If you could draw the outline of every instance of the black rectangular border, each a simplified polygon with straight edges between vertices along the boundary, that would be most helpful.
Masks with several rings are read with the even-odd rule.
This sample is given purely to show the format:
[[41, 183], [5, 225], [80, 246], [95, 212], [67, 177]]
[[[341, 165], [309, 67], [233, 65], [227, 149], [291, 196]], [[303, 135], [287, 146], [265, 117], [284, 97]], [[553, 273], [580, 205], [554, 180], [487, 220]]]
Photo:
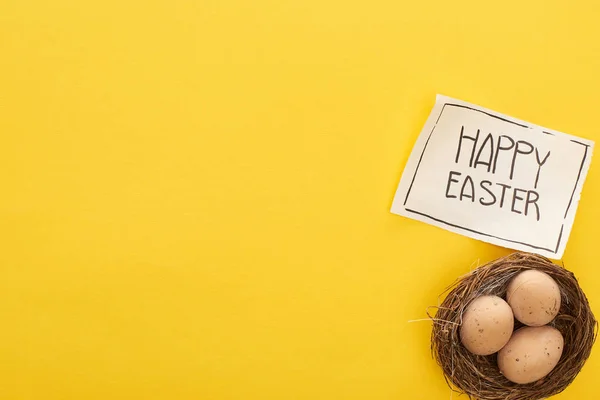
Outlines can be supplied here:
[[[451, 223], [418, 211], [407, 208], [406, 205], [418, 171], [428, 144], [430, 139], [434, 132], [446, 106], [450, 106], [457, 107], [479, 112], [493, 118], [525, 128], [531, 129], [530, 126], [512, 121], [508, 119], [495, 115], [485, 111], [460, 104], [450, 103], [444, 103], [437, 119], [427, 139], [420, 156], [404, 200], [403, 207], [405, 211], [424, 217], [451, 227], [461, 229], [466, 231], [484, 236], [501, 240], [511, 243], [520, 244], [538, 250], [545, 250], [556, 255], [560, 246], [562, 240], [564, 227], [564, 220], [566, 220], [575, 193], [577, 189], [588, 154], [589, 145], [579, 141], [571, 139], [570, 141], [585, 147], [584, 153], [578, 174], [570, 199], [563, 218], [563, 223], [559, 232], [556, 246], [554, 250], [548, 248], [496, 236]], [[544, 131], [542, 133], [553, 135], [552, 133]]]

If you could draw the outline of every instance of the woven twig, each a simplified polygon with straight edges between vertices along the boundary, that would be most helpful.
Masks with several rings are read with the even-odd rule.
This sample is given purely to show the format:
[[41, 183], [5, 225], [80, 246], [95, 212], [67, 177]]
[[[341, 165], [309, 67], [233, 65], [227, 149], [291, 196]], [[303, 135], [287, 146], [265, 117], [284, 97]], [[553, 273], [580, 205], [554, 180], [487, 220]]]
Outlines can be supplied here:
[[[574, 379], [580, 371], [589, 356], [597, 335], [597, 322], [591, 310], [587, 299], [573, 273], [541, 256], [525, 253], [514, 253], [506, 257], [498, 259], [483, 266], [462, 277], [447, 290], [448, 294], [434, 317], [430, 315], [433, 321], [433, 328], [431, 342], [433, 355], [443, 371], [448, 384], [454, 391], [468, 395], [470, 399], [489, 400], [533, 400], [544, 399], [563, 391]], [[461, 343], [459, 334], [462, 314], [471, 301], [482, 295], [494, 295], [506, 298], [506, 290], [509, 282], [516, 274], [528, 269], [536, 269], [550, 275], [558, 284], [561, 291], [562, 301], [559, 314], [551, 324], [561, 332], [565, 341], [562, 357], [553, 371], [545, 377], [533, 383], [521, 385], [510, 382], [499, 371], [495, 354], [490, 356], [476, 356], [469, 352]], [[523, 326], [516, 321], [515, 329]]]

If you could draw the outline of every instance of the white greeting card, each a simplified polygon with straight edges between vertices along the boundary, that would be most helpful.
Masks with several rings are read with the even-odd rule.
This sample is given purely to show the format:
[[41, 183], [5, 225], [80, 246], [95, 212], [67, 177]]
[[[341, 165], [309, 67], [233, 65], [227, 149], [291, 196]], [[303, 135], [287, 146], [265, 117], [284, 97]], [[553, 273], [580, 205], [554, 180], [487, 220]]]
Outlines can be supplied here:
[[594, 142], [538, 126], [462, 101], [438, 95], [436, 103], [414, 147], [404, 171], [393, 202], [391, 212], [447, 229], [450, 231], [509, 248], [536, 253], [557, 259], [562, 257], [574, 220], [582, 188], [590, 164]]

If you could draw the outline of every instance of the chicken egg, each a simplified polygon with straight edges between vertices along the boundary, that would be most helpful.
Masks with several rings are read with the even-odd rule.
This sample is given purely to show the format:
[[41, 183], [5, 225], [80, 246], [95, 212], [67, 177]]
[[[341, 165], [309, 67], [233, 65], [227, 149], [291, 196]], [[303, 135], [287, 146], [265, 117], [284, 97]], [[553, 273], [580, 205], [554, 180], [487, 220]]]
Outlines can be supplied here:
[[497, 361], [500, 370], [507, 379], [515, 383], [520, 384], [532, 383], [542, 378], [550, 373], [558, 363], [561, 357], [563, 351], [564, 341], [562, 334], [555, 328], [548, 326], [540, 327], [524, 327], [516, 331], [504, 348], [500, 350]]
[[553, 320], [557, 315], [559, 311], [561, 303], [561, 296], [559, 287], [555, 280], [545, 273], [537, 270], [528, 270], [518, 274], [508, 285], [507, 294], [507, 300], [513, 311], [515, 318], [524, 324], [530, 326], [542, 326], [547, 324]]
[[471, 352], [477, 355], [489, 355], [498, 352], [509, 340], [513, 332], [514, 322], [514, 318], [513, 313], [510, 307], [502, 298], [495, 296], [481, 296], [472, 301], [466, 309], [463, 315], [460, 331], [460, 336], [462, 344]]

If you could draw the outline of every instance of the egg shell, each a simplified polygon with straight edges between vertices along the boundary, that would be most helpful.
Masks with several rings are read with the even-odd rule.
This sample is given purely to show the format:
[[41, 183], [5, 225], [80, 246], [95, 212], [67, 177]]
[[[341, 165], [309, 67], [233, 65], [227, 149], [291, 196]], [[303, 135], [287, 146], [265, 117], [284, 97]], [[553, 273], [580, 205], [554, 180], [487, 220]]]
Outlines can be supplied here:
[[512, 309], [516, 319], [528, 326], [542, 326], [551, 322], [558, 314], [561, 303], [561, 298], [559, 286], [548, 274], [535, 270], [527, 270], [517, 275], [509, 284], [507, 290], [507, 300]]
[[548, 326], [540, 327], [523, 327], [515, 332], [506, 346], [498, 353], [498, 366], [502, 374], [509, 380], [518, 384], [523, 384], [535, 382], [549, 374], [555, 368], [559, 361], [563, 352], [564, 340], [562, 334], [555, 328]]
[[509, 340], [513, 332], [514, 322], [514, 317], [511, 308], [502, 298], [495, 296], [481, 296], [472, 301], [466, 309], [463, 315], [460, 331], [461, 343], [471, 352], [477, 355], [489, 355], [498, 352]]

